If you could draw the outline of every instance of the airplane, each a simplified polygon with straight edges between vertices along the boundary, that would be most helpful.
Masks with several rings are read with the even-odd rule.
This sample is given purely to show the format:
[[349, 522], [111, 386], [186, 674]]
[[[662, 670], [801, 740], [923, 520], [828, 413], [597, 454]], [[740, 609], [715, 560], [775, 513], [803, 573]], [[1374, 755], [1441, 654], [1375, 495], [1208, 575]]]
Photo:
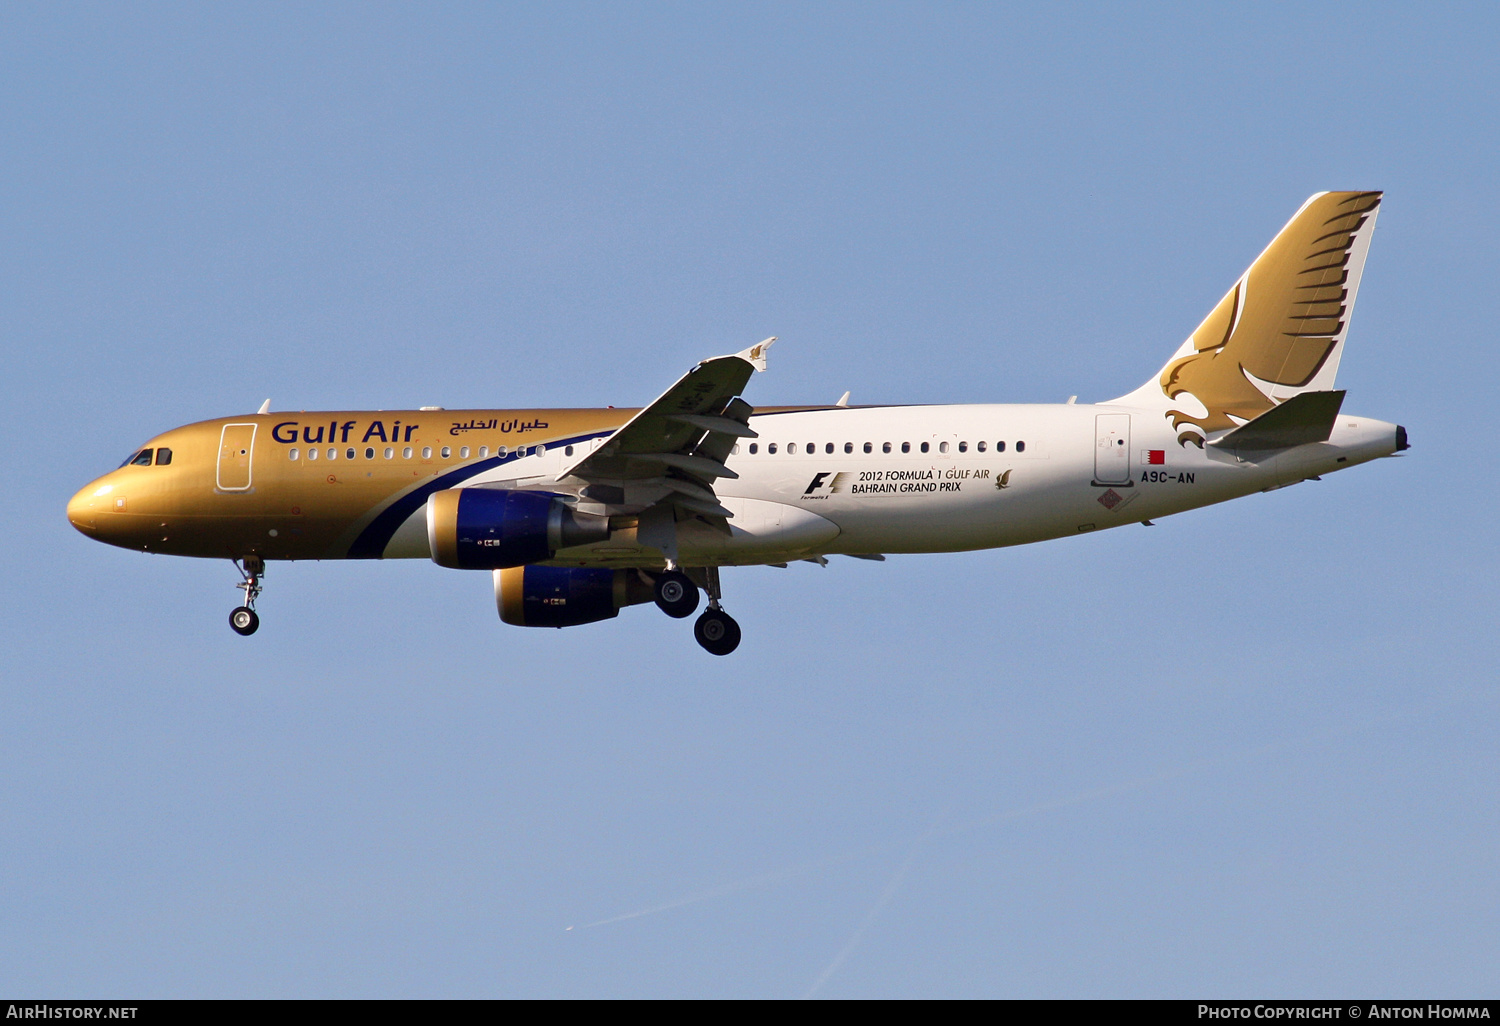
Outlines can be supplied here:
[[230, 615], [231, 629], [248, 636], [260, 625], [256, 607], [268, 560], [424, 558], [448, 568], [491, 571], [499, 618], [511, 625], [560, 628], [613, 618], [626, 606], [653, 602], [670, 617], [687, 618], [709, 596], [693, 634], [708, 653], [727, 656], [741, 641], [741, 628], [722, 607], [721, 568], [848, 556], [881, 561], [886, 554], [964, 551], [1024, 544], [1138, 523], [1311, 479], [1408, 449], [1407, 431], [1399, 425], [1342, 413], [1344, 394], [1334, 383], [1382, 193], [1322, 192], [1309, 198], [1157, 374], [1121, 398], [1094, 404], [856, 406], [845, 396], [832, 406], [752, 407], [742, 395], [753, 374], [766, 369], [771, 337], [736, 354], [704, 360], [642, 409], [444, 409], [271, 413], [268, 400], [256, 413], [189, 424], [154, 437], [68, 502], [68, 521], [89, 538], [137, 551], [233, 560], [246, 598]]

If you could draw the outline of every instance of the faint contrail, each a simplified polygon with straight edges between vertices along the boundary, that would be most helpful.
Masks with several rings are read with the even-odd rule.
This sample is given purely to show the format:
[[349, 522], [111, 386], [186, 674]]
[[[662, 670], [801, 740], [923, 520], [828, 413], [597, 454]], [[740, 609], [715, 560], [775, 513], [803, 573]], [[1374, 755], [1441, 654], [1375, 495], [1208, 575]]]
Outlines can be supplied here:
[[[1198, 759], [1176, 768], [1051, 799], [939, 829], [940, 819], [915, 841], [912, 858], [921, 845], [934, 836], [949, 836], [1136, 790], [1160, 783], [1286, 749], [1348, 736], [1423, 712], [1444, 708], [1472, 698], [1472, 694], [1464, 693], [1421, 708], [1374, 718], [1338, 729], [1281, 740], [1222, 755]], [[899, 842], [888, 842], [804, 863], [694, 892], [684, 897], [586, 924], [582, 928], [603, 926], [724, 896], [755, 887], [771, 885], [833, 865], [869, 855], [886, 853], [898, 847]], [[907, 869], [904, 865], [893, 882], [897, 885]], [[852, 945], [839, 955], [839, 961], [852, 950]], [[814, 985], [814, 992], [830, 971]]]
[[754, 887], [772, 884], [842, 862], [886, 849], [889, 845], [877, 845], [860, 851], [845, 853], [803, 863], [784, 869], [766, 873], [696, 892], [675, 900], [642, 908], [604, 919], [584, 924], [580, 929], [585, 929], [607, 925], [727, 895]]
[[939, 826], [953, 808], [951, 804], [936, 816], [926, 832], [915, 841], [905, 860], [888, 882], [878, 898], [845, 945], [804, 994], [804, 999], [810, 999], [835, 972], [858, 945], [866, 931], [897, 891], [925, 843], [937, 832]]

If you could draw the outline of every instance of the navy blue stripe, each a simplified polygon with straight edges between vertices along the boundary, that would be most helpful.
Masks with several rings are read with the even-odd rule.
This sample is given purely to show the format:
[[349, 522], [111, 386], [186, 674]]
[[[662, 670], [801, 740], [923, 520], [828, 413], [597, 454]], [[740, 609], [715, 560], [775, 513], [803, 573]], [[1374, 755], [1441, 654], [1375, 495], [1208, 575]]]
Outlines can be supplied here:
[[[464, 481], [488, 470], [525, 458], [517, 453], [511, 453], [503, 457], [491, 457], [435, 477], [394, 501], [377, 515], [350, 546], [347, 558], [368, 559], [380, 558], [395, 533], [408, 518], [424, 505], [431, 494], [459, 485]], [[576, 445], [594, 438], [613, 434], [612, 430], [537, 444], [546, 444], [549, 450], [557, 446]]]

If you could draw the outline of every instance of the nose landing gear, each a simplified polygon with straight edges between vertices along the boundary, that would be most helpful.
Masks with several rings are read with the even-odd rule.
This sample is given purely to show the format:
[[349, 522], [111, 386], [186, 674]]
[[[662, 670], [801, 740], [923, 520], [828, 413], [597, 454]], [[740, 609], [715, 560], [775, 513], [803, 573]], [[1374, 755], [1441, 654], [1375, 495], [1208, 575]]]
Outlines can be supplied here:
[[229, 616], [230, 627], [237, 633], [243, 636], [254, 634], [259, 625], [259, 618], [254, 609], [255, 602], [262, 590], [261, 578], [264, 573], [264, 560], [257, 556], [248, 556], [241, 560], [235, 560], [235, 565], [244, 579], [236, 587], [245, 591], [246, 595], [245, 604], [234, 609]]

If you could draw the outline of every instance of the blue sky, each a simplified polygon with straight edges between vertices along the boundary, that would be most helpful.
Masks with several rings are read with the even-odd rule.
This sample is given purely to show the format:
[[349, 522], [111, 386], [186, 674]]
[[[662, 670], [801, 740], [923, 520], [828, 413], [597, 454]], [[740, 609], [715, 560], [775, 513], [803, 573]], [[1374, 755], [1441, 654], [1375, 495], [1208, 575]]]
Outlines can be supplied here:
[[[6, 428], [19, 471], [5, 491], [0, 649], [0, 992], [46, 996], [1492, 996], [1500, 983], [1500, 834], [1493, 458], [1487, 420], [1498, 363], [1493, 342], [1496, 13], [1487, 5], [1174, 6], [822, 5], [335, 5], [7, 5], [0, 14], [0, 297]], [[66, 498], [156, 431], [273, 402], [273, 409], [638, 405], [699, 359], [780, 335], [751, 402], [1039, 402], [1114, 398], [1152, 375], [1309, 193], [1350, 188], [1387, 190], [1339, 380], [1349, 410], [1409, 427], [1407, 456], [1158, 523], [1013, 550], [727, 572], [726, 604], [746, 630], [733, 658], [703, 655], [684, 624], [643, 608], [578, 630], [529, 632], [497, 622], [488, 578], [415, 562], [272, 565], [254, 639], [227, 630], [236, 577], [228, 564], [133, 554], [88, 542], [64, 521]]]

